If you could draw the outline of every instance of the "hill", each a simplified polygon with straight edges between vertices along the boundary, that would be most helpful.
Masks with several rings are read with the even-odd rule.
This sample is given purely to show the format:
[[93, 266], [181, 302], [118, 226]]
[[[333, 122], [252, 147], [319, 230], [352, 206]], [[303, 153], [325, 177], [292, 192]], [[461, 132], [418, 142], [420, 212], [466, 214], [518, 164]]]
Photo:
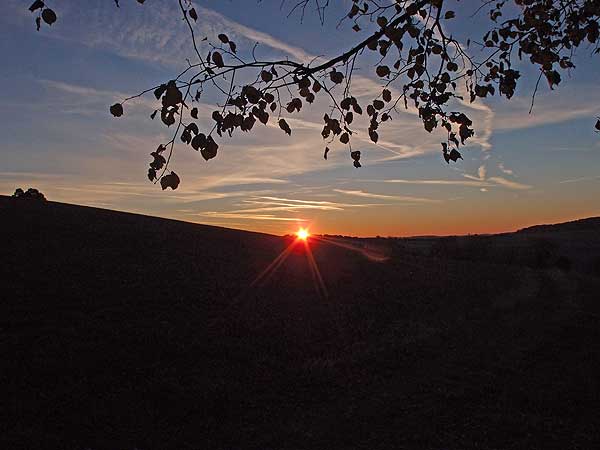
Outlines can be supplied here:
[[303, 244], [294, 246], [288, 257], [270, 277], [259, 276], [293, 241], [286, 238], [57, 203], [16, 202], [0, 197], [0, 230], [2, 235], [0, 347], [4, 359], [0, 373], [0, 447], [8, 449], [299, 449], [471, 449], [594, 448], [600, 441], [600, 329], [599, 278], [586, 270], [563, 270], [552, 264], [540, 267], [496, 258], [502, 236], [492, 237], [486, 251], [466, 257], [435, 249], [444, 238], [425, 248], [410, 247], [411, 240], [391, 240], [385, 258], [371, 258], [363, 245], [348, 239], [335, 243], [316, 240], [309, 243], [324, 284], [319, 284]]
[[597, 232], [600, 231], [600, 217], [592, 217], [563, 223], [555, 224], [535, 225], [518, 231], [524, 233], [539, 232], [544, 232], [583, 231], [593, 231]]

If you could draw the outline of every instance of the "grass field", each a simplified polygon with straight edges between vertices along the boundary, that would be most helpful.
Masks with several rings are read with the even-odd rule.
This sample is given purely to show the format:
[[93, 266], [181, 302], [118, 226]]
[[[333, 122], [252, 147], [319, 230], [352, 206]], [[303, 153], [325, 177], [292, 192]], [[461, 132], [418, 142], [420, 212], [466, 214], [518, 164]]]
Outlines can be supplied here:
[[[290, 243], [292, 239], [51, 202], [16, 201], [0, 196], [2, 243], [0, 321], [0, 449], [122, 450], [179, 449], [275, 450], [280, 449], [593, 449], [600, 445], [600, 280], [594, 265], [600, 255], [598, 222], [528, 230], [509, 235], [463, 238], [382, 240], [375, 248], [366, 240], [340, 238], [345, 247], [313, 239], [310, 244], [327, 293], [317, 287], [304, 247], [299, 244], [271, 277], [251, 284]], [[383, 260], [364, 257], [366, 247], [383, 249]]]

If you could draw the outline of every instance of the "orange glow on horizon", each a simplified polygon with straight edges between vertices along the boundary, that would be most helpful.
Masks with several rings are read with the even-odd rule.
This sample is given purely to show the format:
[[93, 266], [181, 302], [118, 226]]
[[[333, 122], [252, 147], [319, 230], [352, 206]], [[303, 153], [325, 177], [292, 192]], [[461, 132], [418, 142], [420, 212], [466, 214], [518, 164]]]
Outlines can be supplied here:
[[306, 241], [310, 235], [309, 231], [307, 229], [303, 228], [299, 228], [299, 229], [296, 233], [297, 238], [301, 240]]

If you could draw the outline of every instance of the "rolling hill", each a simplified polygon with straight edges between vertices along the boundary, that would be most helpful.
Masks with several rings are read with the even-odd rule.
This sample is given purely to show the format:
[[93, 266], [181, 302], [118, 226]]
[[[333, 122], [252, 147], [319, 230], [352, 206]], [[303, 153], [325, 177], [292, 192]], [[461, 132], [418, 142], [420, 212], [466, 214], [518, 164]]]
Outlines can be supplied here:
[[[0, 448], [12, 449], [142, 449], [564, 449], [595, 448], [600, 442], [600, 301], [600, 279], [589, 265], [600, 253], [592, 234], [586, 234], [586, 259], [552, 248], [540, 265], [535, 257], [539, 240], [524, 238], [528, 232], [485, 237], [486, 241], [433, 239], [424, 246], [408, 239], [386, 241], [386, 259], [365, 258], [365, 245], [348, 238], [335, 244], [314, 239], [309, 244], [324, 283], [319, 285], [304, 245], [295, 245], [286, 260], [268, 278], [260, 275], [293, 241], [287, 238], [52, 202], [16, 201], [0, 196], [2, 243], [0, 321], [2, 368], [0, 372]], [[583, 242], [578, 225], [542, 230], [561, 249]], [[570, 267], [556, 263], [561, 256], [569, 257]]]

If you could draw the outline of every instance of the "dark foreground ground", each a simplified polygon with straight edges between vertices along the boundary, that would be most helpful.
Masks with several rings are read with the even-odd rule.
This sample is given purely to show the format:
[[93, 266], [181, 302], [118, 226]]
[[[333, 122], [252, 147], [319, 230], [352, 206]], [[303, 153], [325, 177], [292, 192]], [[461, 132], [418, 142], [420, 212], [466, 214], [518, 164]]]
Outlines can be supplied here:
[[314, 241], [311, 245], [329, 295], [318, 295], [301, 245], [268, 281], [250, 289], [251, 281], [291, 242], [283, 238], [56, 203], [16, 202], [0, 196], [0, 229], [2, 238], [0, 322], [0, 449], [120, 450], [181, 449], [275, 450], [282, 449], [593, 449], [600, 444], [600, 280], [594, 269], [595, 257], [600, 256], [600, 227], [593, 221], [572, 229], [542, 229], [489, 238], [485, 245], [473, 240], [392, 240], [372, 244], [347, 240], [349, 246], [386, 250], [389, 260], [376, 262], [350, 249]]

